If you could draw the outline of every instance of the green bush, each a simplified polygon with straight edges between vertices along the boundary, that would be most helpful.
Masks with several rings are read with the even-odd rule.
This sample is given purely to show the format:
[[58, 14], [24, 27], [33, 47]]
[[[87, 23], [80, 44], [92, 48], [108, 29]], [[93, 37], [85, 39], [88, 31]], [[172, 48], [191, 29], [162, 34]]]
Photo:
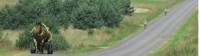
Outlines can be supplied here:
[[36, 0], [38, 1], [28, 0], [19, 0], [19, 4], [18, 2], [15, 6], [7, 6], [3, 9], [0, 11], [0, 19], [2, 22], [0, 25], [2, 25], [4, 29], [15, 29], [20, 27], [23, 28], [34, 22], [36, 17], [39, 16], [41, 15], [39, 15], [41, 11], [40, 12], [41, 7], [40, 9], [40, 4], [38, 2], [40, 1]]
[[58, 50], [65, 50], [70, 47], [69, 45], [63, 37], [62, 35], [58, 34], [53, 34], [52, 42], [53, 48], [53, 49]]
[[104, 25], [110, 27], [115, 27], [119, 25], [122, 20], [122, 17], [119, 11], [118, 12], [119, 8], [118, 10], [117, 6], [115, 6], [114, 2], [113, 4], [111, 0], [100, 0], [98, 5], [99, 7], [99, 12], [98, 12], [101, 16], [104, 21]]
[[69, 15], [74, 13], [75, 9], [79, 7], [80, 0], [65, 0], [63, 3], [64, 10], [68, 15], [69, 13]]
[[111, 1], [115, 3], [114, 4], [118, 9], [119, 12], [124, 15], [129, 15], [133, 12], [135, 11], [132, 11], [133, 7], [131, 7], [131, 0], [113, 0]]
[[[31, 35], [30, 30], [32, 29], [27, 29], [24, 33], [20, 34], [19, 38], [16, 42], [16, 47], [22, 49], [28, 49], [29, 48], [31, 43], [33, 42], [33, 37], [31, 37]], [[50, 42], [53, 46], [54, 50], [65, 50], [65, 49], [69, 48], [69, 46], [65, 39], [59, 34], [56, 34], [56, 33], [52, 35], [52, 40]]]
[[100, 9], [96, 6], [95, 5], [91, 6], [86, 3], [82, 3], [84, 4], [81, 4], [79, 8], [78, 7], [77, 12], [75, 18], [73, 22], [74, 27], [80, 29], [85, 29], [98, 28], [102, 26], [103, 26], [104, 22], [102, 18], [101, 19], [99, 12], [98, 14], [98, 9]]
[[62, 0], [48, 0], [45, 4], [45, 8], [48, 14], [56, 16], [60, 14], [62, 11], [63, 13], [62, 8]]
[[60, 21], [55, 18], [57, 17], [51, 16], [43, 16], [45, 17], [41, 17], [40, 19], [42, 22], [43, 23], [47, 26], [48, 26], [50, 31], [53, 33], [59, 33], [58, 28], [59, 30], [59, 25], [60, 24], [56, 23]]
[[[63, 26], [66, 28], [71, 24], [75, 26], [76, 28], [80, 29], [84, 29], [99, 28], [103, 26], [106, 26], [111, 27], [119, 25], [122, 20], [122, 16], [120, 15], [127, 14], [128, 14], [131, 8], [130, 5], [130, 0], [19, 0], [17, 4], [14, 6], [7, 6], [1, 10], [0, 11], [0, 26], [1, 26], [5, 29], [15, 29], [22, 28], [22, 29], [27, 27], [34, 22], [36, 18], [42, 18], [40, 17], [50, 16], [54, 18], [54, 20], [57, 20], [54, 23], [58, 24], [58, 26]], [[49, 19], [44, 19], [47, 20]]]
[[24, 49], [29, 48], [31, 43], [33, 42], [30, 31], [26, 30], [25, 32], [19, 35], [19, 39], [17, 40], [16, 41], [16, 47], [22, 49]]
[[[7, 29], [7, 28], [11, 29], [16, 28], [19, 24], [20, 22], [15, 18], [19, 18], [18, 17], [14, 18], [15, 15], [18, 15], [17, 9], [16, 11], [13, 7], [10, 7], [6, 6], [5, 9], [4, 8], [1, 12], [0, 10], [1, 17], [0, 15], [1, 24], [0, 24], [2, 27]], [[16, 20], [17, 20], [17, 21], [16, 22]], [[11, 23], [12, 23], [12, 24], [11, 25]]]

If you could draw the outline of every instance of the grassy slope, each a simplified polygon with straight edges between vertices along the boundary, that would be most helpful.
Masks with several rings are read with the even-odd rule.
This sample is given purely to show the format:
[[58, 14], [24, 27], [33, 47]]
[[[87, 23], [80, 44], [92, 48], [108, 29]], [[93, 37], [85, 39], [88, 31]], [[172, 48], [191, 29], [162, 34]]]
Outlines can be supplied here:
[[193, 13], [185, 23], [170, 37], [172, 37], [169, 41], [168, 43], [167, 43], [159, 49], [155, 51], [155, 52], [150, 55], [151, 56], [197, 56], [198, 54], [198, 27], [197, 29], [198, 25], [197, 20], [198, 13], [199, 12], [195, 11]]

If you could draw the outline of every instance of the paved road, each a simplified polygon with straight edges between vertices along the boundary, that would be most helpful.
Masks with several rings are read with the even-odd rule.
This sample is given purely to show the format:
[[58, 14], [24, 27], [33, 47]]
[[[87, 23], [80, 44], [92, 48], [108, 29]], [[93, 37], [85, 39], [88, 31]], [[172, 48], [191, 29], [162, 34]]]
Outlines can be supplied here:
[[168, 37], [171, 33], [175, 31], [177, 27], [181, 25], [182, 22], [190, 15], [192, 11], [197, 5], [197, 0], [184, 0], [183, 2], [179, 4], [174, 8], [169, 10], [169, 12], [165, 17], [164, 15], [157, 18], [153, 23], [149, 24], [145, 30], [142, 30], [135, 35], [134, 36], [130, 36], [130, 38], [123, 41], [119, 44], [104, 50], [99, 51], [91, 54], [88, 56], [144, 56], [144, 54], [148, 53], [152, 50], [159, 47]]

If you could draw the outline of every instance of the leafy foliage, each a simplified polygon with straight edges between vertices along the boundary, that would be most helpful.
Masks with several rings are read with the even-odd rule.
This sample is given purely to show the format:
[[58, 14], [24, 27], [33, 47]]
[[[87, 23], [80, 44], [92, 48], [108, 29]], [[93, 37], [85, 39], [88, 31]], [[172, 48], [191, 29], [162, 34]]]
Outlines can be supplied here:
[[55, 16], [59, 15], [62, 11], [60, 10], [62, 10], [62, 6], [61, 2], [63, 1], [60, 0], [48, 0], [46, 3], [46, 10], [48, 14]]
[[119, 12], [124, 15], [129, 15], [133, 12], [132, 8], [133, 10], [133, 7], [131, 7], [131, 1], [129, 0], [112, 0], [112, 2], [116, 2], [113, 4], [117, 6], [115, 7], [117, 7]]
[[32, 26], [29, 25], [33, 25], [36, 19], [40, 19], [43, 23], [47, 25], [52, 33], [54, 33], [52, 42], [55, 48], [62, 49], [64, 49], [68, 47], [67, 43], [59, 33], [58, 29], [59, 29], [60, 26], [64, 26], [66, 28], [70, 25], [74, 26], [75, 28], [82, 29], [88, 29], [99, 28], [104, 26], [111, 27], [115, 27], [119, 25], [122, 20], [122, 16], [120, 15], [126, 14], [130, 7], [130, 1], [128, 0], [18, 0], [18, 3], [14, 6], [7, 6], [1, 10], [0, 11], [0, 26], [4, 28], [5, 29], [23, 29], [28, 27], [30, 29], [27, 29], [24, 33], [20, 34], [19, 38], [16, 43], [16, 46], [19, 48], [28, 48], [32, 40], [31, 37], [30, 31]]
[[[26, 49], [30, 47], [30, 45], [33, 41], [33, 37], [31, 37], [30, 29], [27, 29], [24, 33], [20, 34], [19, 38], [16, 42], [16, 47], [21, 49], [25, 48]], [[68, 48], [69, 48], [69, 46], [65, 39], [63, 38], [64, 37], [57, 33], [54, 33], [52, 37], [52, 40], [48, 43], [51, 43], [53, 45], [53, 49], [58, 50], [64, 50]]]
[[62, 35], [58, 34], [54, 34], [52, 40], [53, 49], [58, 50], [65, 50], [70, 47], [69, 45], [63, 37]]
[[[34, 23], [35, 19], [45, 17], [50, 18], [52, 17], [53, 19], [48, 20], [50, 21], [54, 21], [54, 23], [57, 24], [53, 27], [57, 27], [56, 25], [61, 26], [64, 26], [66, 29], [71, 23], [75, 28], [82, 29], [86, 29], [99, 28], [103, 26], [106, 26], [111, 27], [119, 25], [122, 20], [122, 16], [119, 15], [128, 14], [129, 12], [131, 7], [130, 6], [130, 0], [19, 0], [19, 2], [14, 6], [6, 6], [4, 9], [0, 10], [0, 20], [3, 22], [0, 22], [0, 26], [1, 26], [5, 29], [11, 29], [22, 28], [22, 29], [33, 23]], [[46, 24], [50, 24], [52, 23], [48, 23]], [[46, 18], [45, 20], [47, 20]], [[53, 20], [57, 20], [55, 21]]]
[[58, 32], [59, 26], [59, 25], [60, 24], [56, 23], [60, 21], [54, 18], [56, 17], [50, 16], [44, 16], [46, 17], [42, 17], [40, 18], [43, 23], [48, 26], [50, 31], [54, 33], [60, 33]]
[[3, 15], [1, 16], [0, 17], [0, 18], [2, 21], [1, 25], [5, 28], [3, 29], [7, 28], [5, 29], [13, 29], [21, 27], [22, 28], [29, 25], [29, 24], [33, 23], [34, 19], [35, 17], [36, 19], [36, 15], [37, 17], [40, 11], [38, 10], [39, 8], [37, 1], [30, 0], [26, 1], [28, 0], [19, 0], [19, 3], [15, 6], [11, 7], [7, 6], [2, 10], [0, 11], [0, 15]]
[[120, 9], [116, 7], [118, 6], [114, 6], [115, 4], [111, 2], [113, 1], [107, 0], [99, 0], [99, 12], [101, 15], [101, 16], [105, 23], [104, 24], [105, 26], [112, 27], [118, 26], [119, 24], [122, 20], [122, 18], [120, 12], [118, 10]]
[[101, 18], [99, 13], [98, 12], [98, 7], [96, 6], [91, 6], [85, 3], [83, 4], [77, 9], [77, 13], [74, 20], [73, 24], [75, 28], [82, 29], [83, 29], [98, 28], [102, 26], [103, 26], [104, 22], [102, 18]]
[[33, 37], [32, 39], [31, 34], [29, 30], [31, 29], [27, 30], [26, 31], [19, 35], [19, 39], [17, 40], [16, 41], [16, 47], [21, 48], [29, 48], [31, 43], [33, 42]]

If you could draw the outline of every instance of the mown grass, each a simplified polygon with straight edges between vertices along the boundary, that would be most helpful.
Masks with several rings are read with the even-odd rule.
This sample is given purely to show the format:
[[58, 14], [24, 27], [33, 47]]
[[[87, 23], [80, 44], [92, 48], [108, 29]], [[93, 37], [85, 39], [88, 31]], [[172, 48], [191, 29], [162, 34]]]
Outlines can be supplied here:
[[194, 11], [187, 21], [171, 36], [171, 38], [168, 43], [167, 43], [160, 48], [154, 52], [149, 55], [151, 56], [197, 56], [198, 54], [198, 21], [197, 23], [198, 16], [197, 18], [198, 14], [198, 11]]
[[147, 13], [143, 13], [133, 14], [136, 15], [142, 15], [143, 17], [147, 17], [148, 21], [150, 21], [159, 15], [163, 15], [162, 14], [165, 8], [166, 9], [173, 7], [173, 5], [174, 5], [182, 1], [183, 0], [132, 0], [132, 6], [137, 7], [146, 8], [151, 10], [151, 11]]

